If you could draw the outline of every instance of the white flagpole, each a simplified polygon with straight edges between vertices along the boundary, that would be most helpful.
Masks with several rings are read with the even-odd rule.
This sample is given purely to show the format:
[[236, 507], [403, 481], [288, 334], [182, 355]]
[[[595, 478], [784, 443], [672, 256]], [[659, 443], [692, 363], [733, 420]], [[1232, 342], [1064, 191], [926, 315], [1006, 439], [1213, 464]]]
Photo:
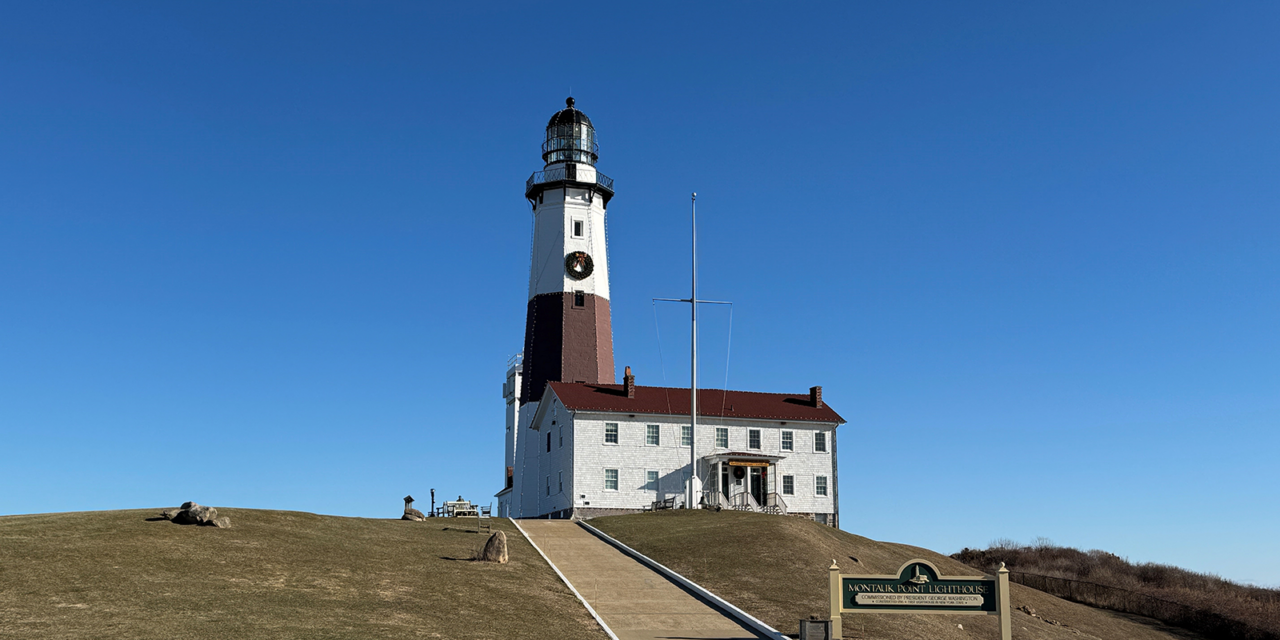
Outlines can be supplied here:
[[697, 287], [696, 219], [696, 191], [691, 196], [692, 250], [691, 327], [691, 415], [690, 471], [688, 483], [688, 494], [686, 498], [686, 508], [695, 508], [697, 504], [695, 497], [696, 471], [696, 451], [697, 399], [697, 310], [698, 306]]

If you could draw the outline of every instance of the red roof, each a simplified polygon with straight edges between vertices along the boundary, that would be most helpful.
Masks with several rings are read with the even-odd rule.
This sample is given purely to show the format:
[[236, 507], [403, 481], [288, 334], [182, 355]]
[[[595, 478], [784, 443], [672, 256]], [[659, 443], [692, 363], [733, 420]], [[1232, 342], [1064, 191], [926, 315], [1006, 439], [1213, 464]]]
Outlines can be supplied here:
[[[712, 389], [698, 389], [698, 416], [835, 423], [842, 424], [846, 421], [825, 402], [820, 408], [813, 405], [808, 394], [784, 394]], [[548, 386], [568, 409], [576, 411], [595, 411], [621, 413], [678, 415], [689, 415], [690, 395], [688, 388], [675, 388], [635, 386], [635, 398], [628, 398], [622, 385], [611, 385], [580, 383], [549, 382]]]

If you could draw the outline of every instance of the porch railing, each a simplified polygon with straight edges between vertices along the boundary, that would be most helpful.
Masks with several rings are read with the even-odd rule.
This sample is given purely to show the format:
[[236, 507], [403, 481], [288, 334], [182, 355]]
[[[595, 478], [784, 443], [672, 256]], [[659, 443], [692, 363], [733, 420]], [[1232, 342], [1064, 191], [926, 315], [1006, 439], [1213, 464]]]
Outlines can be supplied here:
[[787, 506], [781, 495], [775, 492], [767, 494], [766, 499], [766, 503], [763, 508], [764, 512], [776, 515], [788, 515]]

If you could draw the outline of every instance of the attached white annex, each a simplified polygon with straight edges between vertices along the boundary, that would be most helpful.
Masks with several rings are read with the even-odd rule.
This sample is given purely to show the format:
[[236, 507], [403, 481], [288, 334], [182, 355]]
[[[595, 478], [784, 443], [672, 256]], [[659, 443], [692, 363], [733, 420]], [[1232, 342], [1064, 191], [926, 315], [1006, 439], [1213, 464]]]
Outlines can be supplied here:
[[587, 517], [686, 504], [689, 492], [695, 496], [691, 507], [726, 508], [805, 516], [838, 527], [836, 429], [846, 421], [823, 402], [819, 386], [802, 395], [698, 389], [696, 421], [691, 420], [689, 388], [637, 387], [628, 367], [623, 384], [614, 384], [605, 209], [614, 195], [613, 181], [595, 168], [598, 148], [593, 124], [570, 100], [548, 122], [543, 149], [544, 168], [527, 179], [525, 195], [533, 214], [533, 240], [523, 353], [509, 361], [503, 392], [506, 408], [505, 485], [497, 495], [499, 516], [556, 518]]

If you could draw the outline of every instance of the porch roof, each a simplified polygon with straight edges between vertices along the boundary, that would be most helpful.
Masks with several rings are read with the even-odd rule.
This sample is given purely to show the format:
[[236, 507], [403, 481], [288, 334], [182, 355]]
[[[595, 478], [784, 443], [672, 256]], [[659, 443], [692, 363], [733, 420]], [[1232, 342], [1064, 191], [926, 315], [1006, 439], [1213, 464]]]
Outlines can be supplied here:
[[785, 456], [764, 454], [759, 452], [743, 452], [719, 451], [703, 456], [703, 459], [712, 463], [725, 461], [733, 459], [744, 459], [756, 461], [761, 461], [776, 462], [787, 457]]

